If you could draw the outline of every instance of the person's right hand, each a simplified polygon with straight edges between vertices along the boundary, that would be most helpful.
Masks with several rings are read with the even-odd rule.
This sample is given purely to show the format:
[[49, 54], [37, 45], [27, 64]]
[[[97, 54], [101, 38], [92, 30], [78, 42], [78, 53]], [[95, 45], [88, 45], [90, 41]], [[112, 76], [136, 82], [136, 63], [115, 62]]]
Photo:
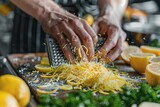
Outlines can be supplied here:
[[[61, 48], [66, 58], [72, 63], [76, 62], [75, 61], [75, 59], [86, 61], [91, 61], [93, 58], [95, 52], [94, 51], [94, 47], [96, 44], [97, 40], [97, 36], [96, 34], [86, 21], [71, 14], [67, 12], [61, 13], [60, 13], [53, 11], [48, 14], [48, 17], [43, 18], [41, 21], [43, 29], [48, 33], [54, 38], [58, 41], [59, 45]], [[76, 49], [76, 59], [75, 57], [72, 53], [72, 52], [69, 46], [69, 42], [71, 42], [72, 46]], [[83, 45], [88, 49], [88, 53], [85, 52], [87, 51], [83, 48], [82, 44]], [[81, 49], [81, 54], [79, 54], [79, 49]]]

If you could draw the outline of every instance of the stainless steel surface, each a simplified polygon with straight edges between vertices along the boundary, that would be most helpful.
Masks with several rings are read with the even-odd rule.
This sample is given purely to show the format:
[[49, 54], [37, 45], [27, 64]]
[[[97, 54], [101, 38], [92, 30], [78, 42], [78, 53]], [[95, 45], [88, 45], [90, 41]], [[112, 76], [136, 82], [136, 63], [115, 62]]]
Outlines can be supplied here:
[[[62, 85], [65, 84], [65, 81], [61, 80], [57, 80], [52, 78], [48, 78], [42, 77], [45, 75], [50, 76], [48, 75], [52, 75], [52, 73], [44, 73], [38, 72], [33, 69], [35, 69], [34, 66], [36, 63], [34, 62], [26, 62], [28, 63], [24, 63], [17, 71], [18, 74], [21, 75], [22, 78], [28, 83], [30, 87], [34, 92], [35, 98], [37, 98], [38, 101], [38, 95], [39, 95], [37, 91], [37, 89], [41, 89], [40, 90], [52, 92], [54, 90], [58, 88], [58, 85]], [[134, 72], [136, 71], [128, 65], [124, 65], [126, 64], [121, 60], [119, 60], [115, 62], [116, 66], [117, 66], [120, 73], [122, 77], [126, 79], [128, 81], [132, 81], [129, 83], [131, 83], [135, 86], [137, 86], [139, 83], [144, 82], [145, 82], [144, 77], [146, 76], [136, 73], [138, 72]], [[53, 96], [57, 96], [62, 92], [68, 92], [60, 89], [58, 89], [58, 91], [54, 93], [49, 93]]]
[[63, 54], [63, 53], [56, 40], [49, 38], [47, 38], [46, 43], [46, 45], [48, 53], [50, 64], [53, 66], [58, 66], [62, 64], [62, 63], [66, 63], [67, 61]]
[[[47, 37], [46, 42], [46, 46], [47, 50], [50, 63], [52, 66], [58, 66], [64, 63], [67, 63], [68, 62], [65, 57], [60, 47], [59, 46], [59, 45], [56, 40], [51, 38]], [[105, 40], [105, 38], [101, 37], [99, 37], [98, 40], [95, 50], [96, 52], [104, 42]], [[69, 43], [69, 45], [71, 49], [73, 54], [76, 55], [76, 50], [72, 45], [71, 47], [71, 43]]]
[[6, 58], [3, 56], [1, 56], [0, 59], [0, 66], [1, 70], [0, 71], [0, 75], [5, 74], [9, 74], [16, 75], [17, 77], [17, 75], [14, 70], [13, 68], [8, 61], [7, 58]]

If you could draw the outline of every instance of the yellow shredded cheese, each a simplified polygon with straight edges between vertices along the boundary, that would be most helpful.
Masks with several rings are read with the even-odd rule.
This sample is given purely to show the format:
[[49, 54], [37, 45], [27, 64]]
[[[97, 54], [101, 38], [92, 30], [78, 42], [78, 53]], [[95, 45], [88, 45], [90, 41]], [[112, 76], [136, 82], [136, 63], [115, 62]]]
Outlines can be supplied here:
[[[61, 80], [65, 80], [68, 85], [73, 86], [73, 89], [78, 87], [78, 89], [90, 89], [93, 91], [99, 92], [105, 94], [109, 94], [106, 92], [112, 92], [116, 93], [117, 89], [118, 90], [120, 91], [122, 86], [125, 84], [126, 84], [126, 81], [123, 77], [122, 79], [118, 73], [113, 74], [112, 69], [111, 69], [104, 67], [101, 63], [89, 62], [79, 62], [81, 63], [71, 64], [63, 64], [60, 66], [54, 69], [52, 76], [46, 76], [48, 79], [48, 77], [54, 79]], [[68, 89], [68, 86], [60, 86], [62, 90], [70, 90], [71, 88], [70, 86]], [[44, 75], [43, 77], [45, 77]]]

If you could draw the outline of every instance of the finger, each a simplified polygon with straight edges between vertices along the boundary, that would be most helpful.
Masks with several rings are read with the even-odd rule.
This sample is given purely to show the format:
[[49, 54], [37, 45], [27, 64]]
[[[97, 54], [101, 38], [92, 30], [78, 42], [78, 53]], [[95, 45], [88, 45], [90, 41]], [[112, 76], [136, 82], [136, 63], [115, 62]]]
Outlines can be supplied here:
[[114, 49], [110, 51], [108, 55], [106, 55], [106, 58], [108, 58], [112, 60], [113, 61], [120, 55], [123, 50], [124, 46], [123, 48], [123, 39], [120, 37], [115, 48]]
[[98, 39], [97, 35], [94, 31], [88, 24], [85, 20], [84, 22], [84, 27], [88, 33], [92, 38], [94, 45], [95, 47], [96, 45], [96, 44], [98, 40]]
[[93, 41], [91, 37], [83, 27], [84, 26], [76, 26], [78, 27], [74, 28], [74, 30], [78, 35], [84, 45], [88, 50], [88, 52], [87, 56], [90, 61], [93, 59], [94, 53], [94, 46]]
[[107, 35], [108, 33], [108, 38], [107, 39], [103, 45], [99, 50], [98, 52], [98, 56], [104, 57], [111, 49], [115, 47], [118, 40], [119, 35], [117, 30], [113, 28], [111, 29], [112, 28], [108, 29]]
[[[75, 58], [74, 55], [72, 54], [72, 52], [69, 46], [68, 46], [68, 43], [67, 41], [66, 38], [64, 38], [63, 34], [59, 33], [59, 31], [54, 32], [59, 35], [56, 36], [56, 39], [61, 49], [62, 49], [63, 52], [65, 57], [66, 57], [68, 61], [70, 61], [71, 63], [74, 63], [75, 62]], [[59, 34], [58, 34], [59, 33]]]
[[103, 36], [106, 34], [107, 30], [105, 27], [101, 27], [99, 33], [100, 34]]
[[63, 23], [61, 29], [63, 31], [65, 35], [65, 37], [66, 35], [69, 40], [70, 40], [73, 47], [76, 48], [76, 56], [78, 56], [78, 60], [80, 60], [87, 61], [88, 59], [86, 54], [81, 45], [80, 39], [79, 38], [74, 32], [71, 28], [69, 28], [67, 24]]
[[123, 35], [123, 40], [124, 42], [127, 36], [125, 32], [123, 31], [122, 30], [121, 35]]
[[98, 34], [99, 30], [98, 22], [95, 22], [92, 26], [94, 31], [95, 31], [96, 34]]
[[106, 32], [108, 32], [108, 27], [110, 26], [106, 25], [108, 24], [103, 21], [99, 23], [99, 27], [100, 29], [98, 33], [102, 35], [106, 35]]

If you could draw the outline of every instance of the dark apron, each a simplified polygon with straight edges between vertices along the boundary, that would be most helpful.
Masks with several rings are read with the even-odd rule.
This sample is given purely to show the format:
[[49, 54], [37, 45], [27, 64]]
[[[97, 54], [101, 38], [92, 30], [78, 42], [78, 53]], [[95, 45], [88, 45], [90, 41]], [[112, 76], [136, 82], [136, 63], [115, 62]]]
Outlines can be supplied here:
[[[44, 42], [46, 35], [46, 34], [43, 30], [40, 23], [30, 16], [26, 14], [21, 10], [17, 8], [14, 12], [15, 14], [14, 18], [13, 23], [14, 24], [12, 34], [10, 48], [10, 53], [23, 53], [40, 52], [45, 52], [45, 47]], [[96, 0], [55, 0], [55, 2], [57, 2], [59, 4], [64, 8], [72, 13], [76, 14], [78, 16], [82, 17], [86, 14], [89, 13], [96, 17], [98, 13], [97, 2]]]

